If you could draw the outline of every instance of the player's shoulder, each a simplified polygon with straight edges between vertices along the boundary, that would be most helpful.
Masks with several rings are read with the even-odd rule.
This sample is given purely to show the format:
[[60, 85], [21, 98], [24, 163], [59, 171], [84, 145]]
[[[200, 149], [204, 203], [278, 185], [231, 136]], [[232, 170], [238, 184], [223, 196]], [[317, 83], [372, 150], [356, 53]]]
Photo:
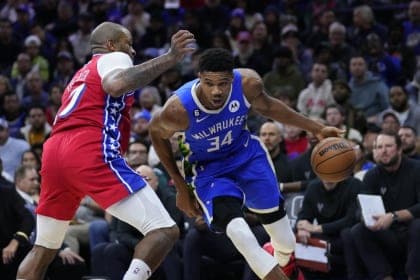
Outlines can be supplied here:
[[236, 68], [235, 71], [237, 71], [240, 75], [242, 79], [254, 78], [261, 79], [260, 75], [254, 70], [250, 68]]
[[172, 95], [166, 102], [163, 108], [159, 113], [159, 117], [161, 122], [166, 123], [173, 125], [180, 126], [180, 128], [184, 128], [184, 124], [188, 121], [188, 116], [186, 108], [183, 105], [180, 100], [179, 96], [176, 95]]

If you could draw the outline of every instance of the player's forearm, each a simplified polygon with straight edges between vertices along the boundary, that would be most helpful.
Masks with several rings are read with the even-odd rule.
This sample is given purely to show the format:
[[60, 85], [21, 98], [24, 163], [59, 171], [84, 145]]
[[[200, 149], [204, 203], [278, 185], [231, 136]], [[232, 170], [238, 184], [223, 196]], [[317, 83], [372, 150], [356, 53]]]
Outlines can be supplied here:
[[165, 168], [171, 178], [176, 182], [179, 180], [184, 180], [179, 170], [174, 157], [169, 140], [164, 139], [152, 132], [152, 129], [150, 132], [152, 143], [161, 162]]
[[110, 94], [115, 97], [117, 97], [129, 92], [145, 86], [151, 82], [164, 72], [169, 69], [173, 67], [177, 63], [177, 59], [173, 55], [165, 54], [156, 58], [123, 70], [116, 73], [112, 80], [114, 85], [114, 89]]

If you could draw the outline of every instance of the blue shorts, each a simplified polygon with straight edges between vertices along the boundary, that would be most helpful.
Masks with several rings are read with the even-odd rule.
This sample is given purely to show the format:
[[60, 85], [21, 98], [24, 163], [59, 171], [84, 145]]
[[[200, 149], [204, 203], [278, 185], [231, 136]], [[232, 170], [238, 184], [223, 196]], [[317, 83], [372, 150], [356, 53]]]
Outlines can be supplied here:
[[283, 201], [283, 197], [280, 192], [275, 172], [270, 156], [262, 144], [257, 137], [251, 137], [248, 147], [242, 150], [235, 155], [230, 155], [214, 164], [212, 163], [202, 164], [199, 166], [197, 176], [193, 178], [192, 183], [195, 188], [195, 194], [204, 212], [207, 223], [211, 224], [213, 217], [213, 200], [215, 197], [226, 196], [236, 197], [243, 200], [245, 206], [250, 210], [256, 213], [270, 213], [278, 210]]

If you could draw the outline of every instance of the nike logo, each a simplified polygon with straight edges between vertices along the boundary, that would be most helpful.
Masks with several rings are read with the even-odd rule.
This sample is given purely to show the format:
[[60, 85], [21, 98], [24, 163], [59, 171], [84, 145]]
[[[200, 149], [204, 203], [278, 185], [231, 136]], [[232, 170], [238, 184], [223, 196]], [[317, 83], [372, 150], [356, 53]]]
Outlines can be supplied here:
[[198, 123], [202, 122], [203, 121], [209, 117], [211, 115], [207, 115], [201, 118], [197, 118], [196, 121]]

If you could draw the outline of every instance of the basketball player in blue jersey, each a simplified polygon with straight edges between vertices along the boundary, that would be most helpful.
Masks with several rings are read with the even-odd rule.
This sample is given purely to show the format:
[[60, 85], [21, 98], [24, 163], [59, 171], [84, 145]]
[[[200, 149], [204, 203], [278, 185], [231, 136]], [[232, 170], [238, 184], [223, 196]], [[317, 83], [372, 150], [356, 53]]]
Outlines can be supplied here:
[[[343, 132], [333, 127], [326, 127], [297, 113], [278, 100], [272, 98], [265, 92], [261, 77], [252, 69], [235, 69], [232, 55], [225, 49], [208, 49], [200, 56], [198, 78], [185, 84], [168, 100], [163, 109], [151, 122], [150, 129], [152, 142], [161, 161], [175, 183], [177, 190], [177, 206], [189, 216], [203, 215], [210, 227], [216, 231], [224, 231], [245, 258], [254, 272], [262, 279], [289, 279], [280, 268], [287, 266], [295, 247], [295, 237], [285, 212], [274, 169], [269, 154], [257, 137], [250, 134], [246, 124], [248, 111], [252, 109], [273, 120], [296, 126], [311, 132], [320, 139], [331, 136], [339, 136]], [[246, 222], [242, 211], [244, 206], [256, 214], [271, 238], [271, 242], [275, 250], [274, 257], [261, 248]], [[185, 143], [182, 148], [184, 156], [184, 175], [179, 171], [172, 153], [169, 138], [177, 131], [185, 131]]]

